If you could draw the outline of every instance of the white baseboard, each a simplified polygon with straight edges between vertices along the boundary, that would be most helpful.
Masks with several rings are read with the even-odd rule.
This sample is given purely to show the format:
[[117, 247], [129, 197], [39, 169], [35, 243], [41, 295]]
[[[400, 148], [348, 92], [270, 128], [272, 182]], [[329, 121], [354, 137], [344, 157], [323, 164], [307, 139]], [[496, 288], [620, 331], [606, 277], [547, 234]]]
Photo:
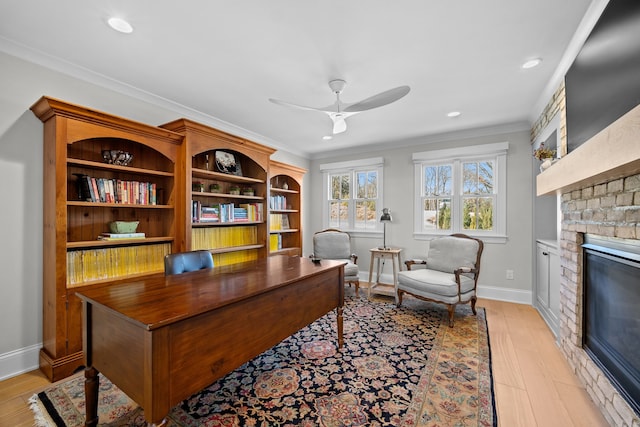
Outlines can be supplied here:
[[477, 293], [478, 297], [481, 298], [517, 303], [531, 305], [532, 303], [532, 291], [508, 288], [503, 288], [488, 286], [478, 286]]
[[0, 355], [0, 381], [31, 371], [39, 368], [39, 352], [42, 347], [42, 344], [37, 344], [35, 345], [16, 350]]
[[[477, 293], [478, 297], [488, 299], [509, 302], [532, 305], [532, 291], [508, 288], [489, 286], [478, 286]], [[393, 274], [381, 274], [379, 282], [393, 284]], [[368, 272], [359, 271], [359, 276], [360, 280], [365, 282], [369, 281]], [[375, 281], [375, 272], [372, 280]]]

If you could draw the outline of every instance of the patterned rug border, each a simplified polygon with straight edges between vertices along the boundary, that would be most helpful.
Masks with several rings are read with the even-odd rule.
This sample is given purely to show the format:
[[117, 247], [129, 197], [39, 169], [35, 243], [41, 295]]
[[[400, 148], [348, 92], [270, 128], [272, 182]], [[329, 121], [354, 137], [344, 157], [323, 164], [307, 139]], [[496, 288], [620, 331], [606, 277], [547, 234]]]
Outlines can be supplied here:
[[[446, 310], [441, 310], [439, 305], [431, 305], [429, 311], [440, 310], [441, 318], [433, 345], [428, 351], [426, 364], [413, 393], [410, 402], [399, 426], [408, 427], [465, 426], [498, 427], [493, 376], [491, 346], [485, 308], [478, 307], [477, 316], [473, 316], [469, 306], [458, 307], [453, 329], [448, 327]], [[467, 362], [477, 361], [478, 384], [477, 397], [478, 411], [467, 419], [455, 418], [458, 407], [456, 401], [457, 389], [451, 377], [456, 375], [465, 376], [464, 363], [456, 364], [458, 359], [463, 359]], [[47, 388], [29, 398], [29, 406], [34, 415], [34, 425], [40, 427], [66, 427], [67, 425], [59, 414], [57, 409], [45, 393], [72, 381], [82, 381], [82, 374], [76, 374], [63, 382]], [[116, 424], [105, 424], [122, 426], [133, 424], [134, 418], [142, 418], [142, 409], [121, 392], [133, 405], [132, 410]], [[469, 328], [474, 329], [477, 337], [475, 348], [456, 346], [458, 340], [469, 332]], [[382, 296], [375, 296], [368, 302], [393, 304], [392, 299], [387, 299]], [[481, 412], [480, 408], [488, 409]], [[436, 399], [431, 399], [432, 394]]]
[[[465, 312], [465, 316], [456, 316], [454, 327], [450, 328], [446, 325], [448, 317], [447, 311], [443, 312], [442, 324], [433, 347], [429, 352], [424, 372], [418, 384], [418, 389], [423, 390], [421, 394], [413, 397], [411, 404], [403, 420], [402, 426], [424, 427], [429, 426], [447, 426], [452, 424], [440, 424], [443, 420], [438, 420], [433, 424], [426, 424], [421, 421], [432, 421], [433, 418], [423, 414], [425, 406], [425, 396], [429, 391], [428, 386], [436, 372], [435, 367], [439, 359], [437, 355], [441, 353], [447, 348], [444, 343], [449, 335], [456, 335], [460, 330], [460, 323], [468, 323], [479, 326], [478, 335], [478, 345], [482, 341], [486, 341], [486, 355], [478, 355], [486, 360], [486, 365], [483, 370], [487, 376], [487, 380], [479, 394], [482, 396], [483, 392], [489, 392], [492, 424], [484, 423], [477, 424], [483, 427], [498, 427], [493, 376], [491, 346], [486, 315], [486, 310], [482, 307], [476, 307], [477, 315], [472, 316], [470, 306], [462, 306], [464, 310], [468, 309], [469, 313]], [[480, 344], [477, 349], [482, 350]]]

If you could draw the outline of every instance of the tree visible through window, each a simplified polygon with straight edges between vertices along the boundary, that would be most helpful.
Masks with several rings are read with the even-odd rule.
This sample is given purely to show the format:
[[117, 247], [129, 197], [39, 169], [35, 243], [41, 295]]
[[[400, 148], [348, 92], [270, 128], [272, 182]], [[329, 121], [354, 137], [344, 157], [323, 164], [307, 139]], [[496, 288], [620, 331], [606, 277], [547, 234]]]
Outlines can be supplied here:
[[356, 184], [355, 207], [355, 229], [375, 229], [377, 226], [376, 219], [378, 192], [378, 176], [377, 171], [355, 171]]
[[338, 228], [344, 230], [352, 230], [373, 231], [378, 230], [380, 226], [377, 220], [378, 212], [381, 208], [381, 192], [382, 158], [376, 158], [352, 162], [346, 162], [334, 164], [321, 165], [327, 186], [326, 198], [327, 202], [326, 221], [325, 225], [332, 228]]
[[466, 162], [462, 164], [463, 204], [463, 229], [468, 230], [492, 230], [495, 200], [494, 191], [494, 161], [479, 161], [477, 162]]
[[329, 207], [330, 227], [336, 228], [340, 228], [348, 225], [350, 194], [350, 177], [348, 173], [344, 174], [330, 175], [330, 194]]
[[[504, 219], [506, 212], [498, 210], [499, 202], [502, 210], [506, 202], [505, 186], [506, 152], [509, 143], [497, 143], [457, 149], [435, 150], [431, 152], [415, 153], [413, 156], [416, 169], [416, 234], [446, 234], [460, 232], [479, 235], [503, 236], [506, 230]], [[498, 174], [500, 164], [502, 168]]]
[[423, 223], [425, 229], [434, 229], [449, 230], [451, 226], [452, 167], [452, 165], [436, 165], [434, 166], [426, 166], [424, 169], [424, 198]]

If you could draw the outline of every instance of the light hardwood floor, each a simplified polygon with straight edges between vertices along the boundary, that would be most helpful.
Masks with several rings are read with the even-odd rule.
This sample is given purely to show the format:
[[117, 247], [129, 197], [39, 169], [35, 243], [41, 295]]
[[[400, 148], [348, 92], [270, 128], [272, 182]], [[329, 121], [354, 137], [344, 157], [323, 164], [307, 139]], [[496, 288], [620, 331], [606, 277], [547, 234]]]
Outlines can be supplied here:
[[[486, 308], [492, 356], [492, 361], [499, 427], [584, 427], [608, 425], [572, 372], [555, 344], [553, 336], [536, 310], [530, 306], [482, 299], [478, 301], [478, 306]], [[33, 417], [28, 405], [28, 398], [49, 385], [48, 380], [38, 371], [34, 371], [0, 382], [0, 427], [33, 427]]]

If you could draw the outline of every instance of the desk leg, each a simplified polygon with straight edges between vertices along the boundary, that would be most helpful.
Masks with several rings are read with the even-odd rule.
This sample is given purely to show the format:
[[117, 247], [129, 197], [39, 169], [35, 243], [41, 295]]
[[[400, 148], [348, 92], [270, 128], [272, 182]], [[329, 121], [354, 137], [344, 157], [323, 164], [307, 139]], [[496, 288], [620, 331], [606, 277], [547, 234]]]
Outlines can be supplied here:
[[374, 261], [375, 256], [372, 253], [370, 261], [369, 276], [368, 283], [369, 281], [368, 292], [367, 296], [369, 300], [371, 296], [371, 290], [373, 285], [372, 282], [373, 271]]
[[338, 347], [340, 350], [343, 346], [343, 308], [344, 307], [341, 306], [337, 307], [337, 321], [338, 341]]
[[396, 304], [397, 306], [398, 300], [397, 294], [398, 286], [398, 272], [397, 274], [399, 267], [399, 254], [398, 257], [393, 256], [392, 260], [393, 272], [394, 292], [394, 296]]
[[84, 383], [85, 393], [86, 417], [85, 426], [90, 427], [97, 426], [98, 422], [97, 408], [98, 402], [99, 380], [97, 369], [91, 367], [86, 368], [84, 373], [85, 377], [85, 385]]

